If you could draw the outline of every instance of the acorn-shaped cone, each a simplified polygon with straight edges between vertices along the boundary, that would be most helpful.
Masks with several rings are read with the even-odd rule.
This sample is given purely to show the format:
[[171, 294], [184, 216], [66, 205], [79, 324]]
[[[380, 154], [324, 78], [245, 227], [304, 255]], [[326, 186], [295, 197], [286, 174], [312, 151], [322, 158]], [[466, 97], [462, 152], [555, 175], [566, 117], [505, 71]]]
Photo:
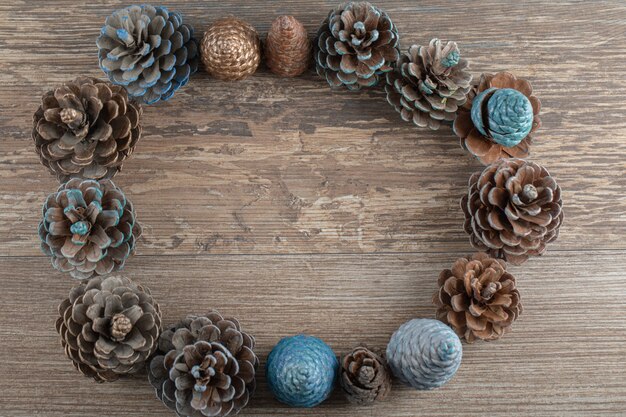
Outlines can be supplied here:
[[459, 338], [450, 327], [437, 320], [427, 319], [413, 319], [403, 324], [392, 336], [386, 350], [387, 361], [393, 374], [403, 383], [419, 390], [427, 390], [442, 386], [453, 377], [461, 363], [462, 353], [462, 346]]
[[266, 64], [272, 72], [280, 76], [287, 77], [294, 77], [303, 73], [308, 67], [311, 60], [312, 52], [311, 43], [308, 37], [306, 30], [300, 21], [292, 16], [285, 15], [277, 17], [274, 21], [268, 33], [264, 48]]

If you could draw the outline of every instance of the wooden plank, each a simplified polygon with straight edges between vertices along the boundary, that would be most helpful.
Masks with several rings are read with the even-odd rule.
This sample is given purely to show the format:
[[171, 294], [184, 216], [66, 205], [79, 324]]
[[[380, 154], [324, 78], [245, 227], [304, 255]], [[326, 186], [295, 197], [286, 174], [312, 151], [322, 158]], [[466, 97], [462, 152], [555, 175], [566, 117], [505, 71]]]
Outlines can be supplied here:
[[[623, 344], [626, 337], [623, 296], [626, 283], [622, 264], [614, 262], [626, 254], [622, 251], [600, 251], [581, 256], [573, 252], [550, 256], [511, 270], [517, 276], [525, 310], [511, 333], [498, 342], [464, 345], [463, 364], [454, 379], [441, 390], [418, 392], [395, 385], [390, 399], [370, 409], [352, 408], [338, 395], [314, 410], [289, 409], [276, 403], [269, 394], [261, 369], [257, 394], [243, 416], [305, 415], [328, 416], [399, 416], [518, 415], [531, 416], [618, 415], [626, 411], [626, 367]], [[433, 317], [431, 298], [439, 271], [452, 263], [456, 254], [398, 255], [356, 255], [269, 255], [139, 256], [128, 266], [127, 275], [149, 286], [162, 307], [166, 325], [189, 313], [201, 313], [212, 307], [239, 318], [245, 329], [257, 337], [257, 350], [263, 362], [272, 346], [282, 337], [303, 331], [323, 338], [339, 353], [363, 341], [376, 348], [383, 348], [397, 325], [413, 317]], [[52, 416], [165, 416], [170, 414], [154, 397], [145, 375], [109, 384], [97, 384], [78, 374], [63, 355], [53, 325], [56, 306], [73, 284], [69, 278], [52, 273], [44, 259], [18, 258], [0, 260], [1, 269], [13, 271], [0, 277], [4, 303], [0, 304], [0, 349], [4, 354], [0, 374], [11, 377], [0, 379], [0, 415], [21, 416], [41, 415]]]

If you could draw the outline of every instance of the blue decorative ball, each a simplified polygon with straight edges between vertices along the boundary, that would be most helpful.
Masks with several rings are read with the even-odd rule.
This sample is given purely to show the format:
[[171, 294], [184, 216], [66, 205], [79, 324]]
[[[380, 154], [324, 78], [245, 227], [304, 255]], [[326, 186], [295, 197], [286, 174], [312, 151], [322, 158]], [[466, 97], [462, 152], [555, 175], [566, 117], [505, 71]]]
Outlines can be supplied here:
[[418, 390], [427, 390], [442, 386], [452, 378], [460, 366], [462, 357], [462, 345], [459, 338], [450, 327], [437, 320], [427, 319], [413, 319], [403, 324], [392, 336], [386, 350], [387, 361], [393, 374], [402, 382]]
[[506, 147], [512, 147], [520, 143], [531, 131], [534, 117], [532, 105], [529, 99], [521, 92], [512, 88], [499, 89], [491, 87], [478, 94], [472, 102], [471, 117], [473, 123], [481, 134]]
[[280, 401], [294, 407], [314, 407], [328, 398], [334, 386], [338, 374], [339, 364], [334, 351], [324, 342], [318, 338], [301, 334], [295, 336], [283, 338], [272, 350], [268, 356], [266, 368], [266, 375], [269, 387], [276, 398]]
[[99, 49], [99, 60], [100, 66], [112, 83], [126, 87], [130, 96], [138, 98], [147, 104], [153, 104], [160, 100], [167, 100], [182, 86], [187, 83], [191, 74], [197, 71], [199, 60], [198, 43], [193, 37], [193, 28], [182, 22], [182, 16], [177, 12], [170, 12], [165, 7], [146, 5], [134, 5], [116, 11], [107, 18], [96, 43]]

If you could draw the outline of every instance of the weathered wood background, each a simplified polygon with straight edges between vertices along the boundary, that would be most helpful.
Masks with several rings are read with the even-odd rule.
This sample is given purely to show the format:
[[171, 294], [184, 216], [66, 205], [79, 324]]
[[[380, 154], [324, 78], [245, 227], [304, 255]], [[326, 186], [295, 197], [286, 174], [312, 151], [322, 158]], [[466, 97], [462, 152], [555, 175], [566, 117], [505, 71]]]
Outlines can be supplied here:
[[[150, 286], [162, 306], [168, 324], [191, 312], [202, 312], [212, 307], [240, 318], [246, 329], [258, 337], [258, 352], [263, 359], [278, 339], [301, 331], [322, 337], [339, 353], [362, 341], [382, 348], [395, 328], [410, 317], [434, 317], [430, 300], [439, 271], [459, 256], [472, 252], [462, 228], [462, 214], [458, 203], [470, 174], [481, 167], [461, 150], [451, 130], [423, 131], [401, 121], [379, 89], [361, 93], [333, 92], [313, 72], [293, 80], [280, 79], [262, 69], [250, 79], [235, 83], [218, 82], [201, 73], [170, 101], [145, 109], [145, 134], [133, 156], [115, 180], [135, 203], [145, 231], [136, 256], [129, 261], [125, 274]], [[338, 395], [314, 410], [290, 409], [271, 399], [261, 370], [260, 388], [243, 415], [376, 416], [503, 416], [626, 415], [626, 68], [626, 3], [619, 1], [470, 1], [399, 0], [378, 2], [396, 21], [404, 47], [438, 37], [457, 41], [477, 76], [483, 71], [509, 70], [530, 79], [543, 103], [542, 125], [531, 158], [547, 166], [563, 187], [566, 217], [561, 236], [545, 256], [511, 269], [518, 277], [526, 312], [502, 341], [465, 346], [463, 363], [456, 377], [442, 389], [422, 393], [396, 386], [389, 401], [368, 409], [352, 408]], [[77, 374], [61, 351], [54, 328], [57, 305], [75, 282], [55, 271], [39, 251], [36, 230], [44, 197], [58, 184], [39, 164], [30, 137], [32, 115], [43, 92], [78, 75], [100, 76], [95, 41], [105, 17], [126, 2], [0, 0], [0, 416], [165, 416], [170, 414], [155, 398], [145, 376], [100, 386]], [[299, 17], [312, 35], [334, 1], [179, 1], [164, 1], [170, 8], [180, 10], [199, 32], [220, 15], [237, 14], [265, 33], [274, 17], [287, 13]]]

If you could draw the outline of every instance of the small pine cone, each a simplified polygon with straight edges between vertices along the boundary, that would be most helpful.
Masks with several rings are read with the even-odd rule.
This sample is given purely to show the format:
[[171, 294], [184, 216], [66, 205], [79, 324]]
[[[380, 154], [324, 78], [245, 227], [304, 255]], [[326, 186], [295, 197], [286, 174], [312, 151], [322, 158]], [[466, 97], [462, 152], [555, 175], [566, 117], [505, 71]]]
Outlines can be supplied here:
[[302, 23], [292, 16], [283, 15], [274, 20], [268, 33], [264, 48], [266, 64], [272, 72], [280, 76], [287, 77], [294, 77], [300, 75], [308, 68], [311, 58], [312, 53], [311, 44], [306, 31]]
[[222, 417], [235, 415], [246, 406], [256, 387], [255, 375], [259, 360], [253, 351], [255, 344], [254, 338], [241, 330], [239, 322], [233, 318], [225, 318], [216, 311], [211, 311], [205, 316], [188, 316], [180, 322], [164, 331], [159, 339], [157, 353], [150, 363], [148, 376], [158, 398], [178, 415], [191, 417], [214, 416]]
[[459, 107], [465, 103], [467, 95], [471, 88], [471, 77], [467, 60], [461, 58], [459, 50], [455, 42], [442, 43], [439, 39], [432, 39], [428, 47], [414, 45], [399, 58], [394, 71], [386, 73], [386, 88], [388, 102], [399, 112], [403, 120], [410, 121], [420, 127], [428, 127], [434, 130], [438, 129], [442, 122], [452, 122]]
[[156, 349], [161, 327], [161, 315], [158, 304], [154, 301], [148, 288], [142, 286], [125, 277], [111, 276], [106, 278], [96, 277], [73, 288], [70, 292], [69, 297], [60, 304], [56, 328], [61, 337], [62, 344], [66, 354], [81, 373], [99, 382], [112, 381], [123, 375], [135, 373], [144, 368], [145, 361]]
[[197, 71], [199, 56], [197, 42], [193, 37], [193, 29], [190, 25], [182, 23], [183, 19], [180, 13], [168, 11], [164, 6], [134, 5], [116, 11], [106, 19], [100, 35], [96, 42], [99, 49], [99, 61], [101, 69], [106, 73], [112, 83], [125, 86], [131, 96], [136, 97], [148, 105], [163, 100], [168, 100], [181, 87], [188, 83], [190, 75]]
[[201, 42], [201, 58], [207, 72], [217, 79], [229, 81], [241, 80], [254, 73], [260, 64], [261, 58], [261, 48], [260, 39], [256, 30], [249, 23], [234, 17], [225, 17], [214, 22], [205, 33]]
[[126, 260], [134, 252], [136, 241], [141, 233], [141, 228], [137, 222], [133, 206], [121, 190], [110, 180], [88, 180], [72, 179], [59, 187], [58, 191], [49, 195], [43, 207], [43, 218], [39, 225], [42, 252], [51, 257], [52, 265], [61, 272], [69, 272], [75, 279], [87, 279], [97, 275], [105, 275], [123, 268]]
[[317, 73], [326, 79], [331, 87], [344, 86], [351, 90], [358, 90], [362, 87], [370, 87], [377, 84], [381, 75], [392, 70], [393, 65], [399, 58], [398, 44], [399, 38], [397, 30], [387, 13], [367, 2], [349, 2], [331, 10], [319, 29], [314, 43], [316, 67]]
[[60, 182], [64, 182], [73, 177], [94, 179], [111, 178], [121, 169], [123, 163], [132, 153], [142, 133], [141, 120], [142, 110], [139, 104], [128, 100], [126, 89], [97, 79], [88, 77], [80, 77], [44, 94], [42, 103], [34, 114], [32, 135], [41, 163], [56, 175]]
[[384, 400], [387, 396], [391, 389], [391, 376], [386, 362], [384, 358], [364, 347], [359, 346], [353, 349], [352, 352], [344, 356], [341, 363], [339, 383], [342, 388], [345, 395], [349, 402], [356, 405], [368, 405], [379, 400]]
[[461, 206], [465, 215], [465, 230], [470, 236], [470, 242], [476, 248], [485, 252], [494, 257], [501, 258], [515, 265], [523, 263], [531, 256], [538, 256], [544, 254], [547, 244], [556, 240], [563, 219], [561, 189], [555, 180], [545, 168], [535, 163], [517, 159], [502, 159], [484, 168], [482, 172], [473, 173], [469, 181], [468, 194], [462, 197]]
[[472, 343], [477, 339], [490, 341], [498, 339], [510, 330], [512, 324], [522, 312], [522, 306], [519, 292], [516, 287], [516, 278], [506, 271], [506, 263], [501, 260], [492, 258], [487, 254], [480, 252], [470, 257], [458, 258], [450, 269], [446, 269], [441, 272], [438, 281], [439, 290], [433, 295], [433, 301], [437, 308], [437, 318], [452, 327], [459, 336], [465, 339], [468, 343]]
[[468, 95], [468, 99], [458, 112], [453, 127], [455, 134], [459, 137], [462, 148], [469, 152], [485, 165], [492, 163], [501, 158], [525, 158], [529, 156], [533, 133], [541, 126], [540, 114], [541, 104], [539, 99], [532, 94], [532, 85], [526, 80], [516, 78], [513, 74], [506, 72], [502, 72], [495, 74], [482, 74], [478, 85], [473, 87]]

